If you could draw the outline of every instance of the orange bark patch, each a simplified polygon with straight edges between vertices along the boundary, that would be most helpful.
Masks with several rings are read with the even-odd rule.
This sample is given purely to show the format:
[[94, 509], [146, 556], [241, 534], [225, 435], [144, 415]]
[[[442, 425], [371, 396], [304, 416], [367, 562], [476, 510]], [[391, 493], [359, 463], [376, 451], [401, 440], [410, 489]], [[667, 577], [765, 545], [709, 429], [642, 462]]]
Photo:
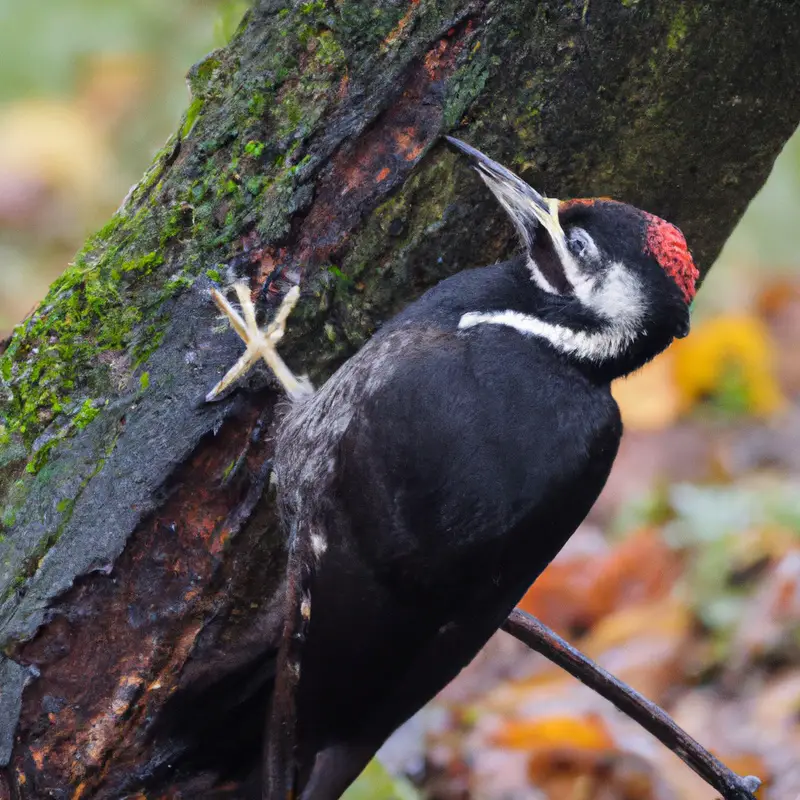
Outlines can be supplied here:
[[407, 11], [399, 21], [395, 27], [386, 37], [383, 42], [383, 47], [385, 48], [397, 41], [402, 35], [405, 29], [408, 27], [414, 16], [415, 8], [418, 4], [420, 0], [411, 0], [411, 3]]
[[344, 100], [348, 93], [350, 80], [349, 75], [346, 71], [341, 79], [339, 87], [337, 92], [337, 96], [339, 100]]
[[289, 247], [282, 262], [285, 267], [306, 270], [339, 258], [339, 251], [346, 246], [350, 233], [362, 220], [365, 212], [379, 204], [385, 195], [402, 182], [441, 130], [443, 93], [433, 85], [445, 79], [456, 69], [456, 60], [472, 27], [468, 24], [456, 28], [452, 37], [439, 39], [429, 50], [420, 64], [410, 70], [402, 92], [383, 114], [355, 140], [341, 147], [331, 160], [331, 168], [317, 184], [315, 201], [304, 220], [295, 245]]

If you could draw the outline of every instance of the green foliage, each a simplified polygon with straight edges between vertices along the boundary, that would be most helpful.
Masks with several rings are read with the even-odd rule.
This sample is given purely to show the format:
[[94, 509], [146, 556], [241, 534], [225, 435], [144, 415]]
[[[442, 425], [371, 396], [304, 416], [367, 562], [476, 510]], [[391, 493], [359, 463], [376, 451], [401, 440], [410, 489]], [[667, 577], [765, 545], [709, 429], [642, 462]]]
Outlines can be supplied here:
[[214, 26], [214, 36], [217, 46], [224, 46], [231, 40], [237, 31], [245, 13], [250, 6], [250, 2], [246, 0], [223, 0], [220, 7], [219, 13], [219, 17]]
[[748, 583], [736, 578], [741, 556], [736, 544], [745, 530], [780, 528], [795, 534], [800, 540], [800, 496], [793, 484], [773, 484], [748, 488], [741, 486], [722, 487], [679, 484], [670, 489], [669, 500], [675, 517], [665, 528], [665, 537], [674, 547], [691, 548], [692, 553], [685, 584], [689, 599], [698, 617], [724, 639], [739, 621], [750, 592]]
[[408, 781], [391, 776], [377, 759], [373, 759], [355, 783], [343, 794], [343, 800], [419, 800], [419, 794]]
[[712, 406], [723, 414], [733, 416], [746, 416], [750, 411], [752, 406], [750, 385], [744, 372], [738, 364], [730, 364], [723, 371], [721, 379], [712, 398]]

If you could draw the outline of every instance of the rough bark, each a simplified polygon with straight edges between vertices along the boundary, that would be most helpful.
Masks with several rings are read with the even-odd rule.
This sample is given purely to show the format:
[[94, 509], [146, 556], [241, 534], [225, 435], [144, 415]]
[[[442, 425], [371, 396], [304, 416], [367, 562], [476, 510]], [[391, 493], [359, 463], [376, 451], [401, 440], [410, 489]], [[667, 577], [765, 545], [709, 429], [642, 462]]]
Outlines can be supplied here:
[[548, 196], [611, 195], [661, 215], [682, 226], [705, 272], [800, 118], [800, 19], [792, 2], [679, 2], [675, 0], [410, 0], [315, 0], [295, 5], [259, 0], [228, 47], [211, 54], [190, 71], [191, 103], [181, 126], [109, 224], [91, 239], [36, 312], [15, 331], [0, 362], [0, 765], [0, 797], [239, 797], [257, 756], [280, 618], [284, 547], [273, 509], [268, 468], [277, 396], [263, 371], [223, 403], [206, 406], [202, 397], [241, 352], [235, 333], [219, 326], [207, 289], [245, 275], [257, 290], [274, 270], [302, 278], [304, 297], [282, 351], [291, 365], [320, 382], [398, 308], [444, 275], [505, 256], [514, 246], [510, 228], [476, 178], [440, 142], [441, 133], [454, 132], [516, 170]]

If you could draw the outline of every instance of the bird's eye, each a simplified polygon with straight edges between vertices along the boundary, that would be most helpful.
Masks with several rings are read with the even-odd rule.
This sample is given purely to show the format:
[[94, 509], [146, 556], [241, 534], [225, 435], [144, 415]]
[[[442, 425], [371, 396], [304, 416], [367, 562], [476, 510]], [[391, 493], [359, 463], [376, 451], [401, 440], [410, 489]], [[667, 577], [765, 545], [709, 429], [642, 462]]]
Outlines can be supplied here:
[[570, 252], [577, 258], [583, 258], [591, 256], [596, 253], [596, 247], [590, 235], [584, 229], [577, 227], [573, 227], [568, 234], [568, 244]]

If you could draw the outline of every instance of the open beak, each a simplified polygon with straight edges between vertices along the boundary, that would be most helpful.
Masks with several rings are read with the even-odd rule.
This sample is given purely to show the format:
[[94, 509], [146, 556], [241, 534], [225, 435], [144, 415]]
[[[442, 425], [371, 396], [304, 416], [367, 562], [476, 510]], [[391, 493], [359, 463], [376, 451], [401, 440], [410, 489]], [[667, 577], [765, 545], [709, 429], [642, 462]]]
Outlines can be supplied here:
[[558, 217], [560, 201], [542, 196], [512, 172], [461, 140], [448, 136], [444, 136], [448, 143], [469, 158], [471, 164], [508, 212], [520, 230], [529, 247], [533, 243], [535, 226], [539, 225], [547, 231], [559, 256], [567, 255], [566, 239]]

